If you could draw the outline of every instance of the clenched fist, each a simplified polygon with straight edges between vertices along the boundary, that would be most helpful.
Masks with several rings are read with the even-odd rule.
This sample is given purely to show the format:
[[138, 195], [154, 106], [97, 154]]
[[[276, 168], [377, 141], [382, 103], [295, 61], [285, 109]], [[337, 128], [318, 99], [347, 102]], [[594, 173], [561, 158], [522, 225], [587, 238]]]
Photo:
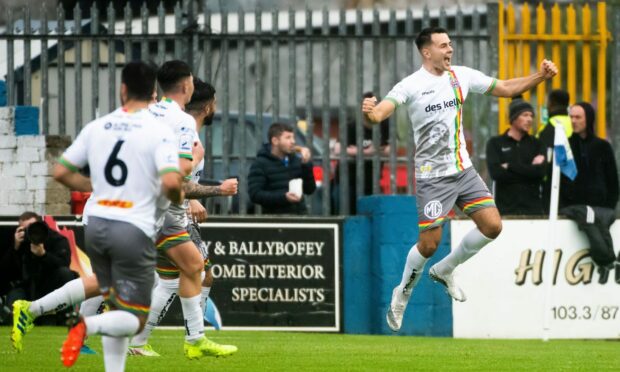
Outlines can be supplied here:
[[547, 80], [553, 78], [558, 72], [558, 70], [556, 66], [552, 61], [545, 59], [541, 62], [540, 71], [543, 75], [544, 79]]

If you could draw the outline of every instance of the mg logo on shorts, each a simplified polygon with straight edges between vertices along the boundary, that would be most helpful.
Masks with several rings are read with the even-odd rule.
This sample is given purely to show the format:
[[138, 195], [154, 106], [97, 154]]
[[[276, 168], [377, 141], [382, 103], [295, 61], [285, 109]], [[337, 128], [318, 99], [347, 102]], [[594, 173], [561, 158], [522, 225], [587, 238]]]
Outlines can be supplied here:
[[434, 200], [427, 203], [424, 208], [424, 213], [427, 218], [431, 219], [435, 219], [441, 216], [442, 210], [442, 206], [441, 202], [437, 200]]

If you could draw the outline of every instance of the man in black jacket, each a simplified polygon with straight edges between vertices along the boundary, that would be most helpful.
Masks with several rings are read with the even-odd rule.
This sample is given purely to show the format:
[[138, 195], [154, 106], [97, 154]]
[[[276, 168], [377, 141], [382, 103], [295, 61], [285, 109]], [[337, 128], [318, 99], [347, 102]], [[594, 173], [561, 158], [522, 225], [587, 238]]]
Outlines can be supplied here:
[[614, 153], [610, 143], [594, 135], [595, 111], [589, 103], [581, 102], [570, 107], [570, 117], [574, 132], [569, 141], [578, 172], [575, 180], [571, 181], [563, 176], [560, 191], [560, 207], [579, 204], [615, 209], [619, 196], [619, 184]]
[[10, 286], [7, 295], [7, 302], [10, 308], [14, 300], [21, 299], [35, 300], [60, 287], [70, 280], [74, 279], [76, 274], [70, 270], [71, 253], [68, 240], [57, 232], [45, 226], [47, 230], [47, 236], [43, 243], [37, 244], [29, 239], [27, 232], [31, 224], [42, 221], [40, 216], [33, 212], [24, 212], [19, 218], [19, 224], [14, 235], [14, 243], [12, 247], [6, 250], [1, 260], [0, 269], [5, 280], [9, 280]]
[[579, 228], [585, 232], [590, 243], [590, 255], [598, 267], [600, 283], [606, 283], [610, 270], [615, 267], [615, 280], [620, 284], [620, 255], [616, 259], [609, 229], [615, 220], [615, 210], [619, 196], [619, 184], [615, 159], [613, 149], [608, 142], [594, 135], [595, 110], [589, 103], [581, 102], [571, 106], [569, 113], [574, 133], [569, 140], [578, 171], [575, 180], [571, 181], [565, 177], [561, 177], [560, 192], [560, 213], [564, 214], [578, 223]]
[[544, 148], [541, 142], [529, 135], [534, 117], [534, 109], [529, 103], [521, 99], [514, 99], [509, 106], [509, 111], [511, 127], [502, 135], [491, 138], [487, 144], [487, 161], [489, 172], [495, 183], [495, 199], [497, 207], [502, 215], [539, 215], [543, 213], [543, 208], [540, 189], [545, 170]]
[[[273, 123], [268, 132], [269, 143], [265, 144], [257, 154], [257, 158], [250, 168], [248, 179], [249, 196], [252, 202], [261, 205], [265, 214], [307, 214], [307, 209], [303, 195], [312, 194], [316, 188], [313, 172], [310, 149], [303, 147], [295, 146], [295, 140], [293, 128], [287, 124]], [[300, 194], [289, 189], [289, 182], [294, 179], [302, 179], [302, 193]]]

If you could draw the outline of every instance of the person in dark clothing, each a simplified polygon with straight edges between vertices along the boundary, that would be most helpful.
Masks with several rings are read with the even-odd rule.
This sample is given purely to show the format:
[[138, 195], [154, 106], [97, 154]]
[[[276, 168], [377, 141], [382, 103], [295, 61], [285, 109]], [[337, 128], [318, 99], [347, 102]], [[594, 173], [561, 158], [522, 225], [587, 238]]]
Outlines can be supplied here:
[[9, 283], [7, 294], [7, 304], [11, 307], [13, 302], [18, 299], [25, 299], [32, 300], [41, 297], [58, 288], [77, 276], [70, 269], [71, 252], [68, 240], [57, 232], [44, 225], [47, 230], [47, 236], [41, 244], [36, 244], [30, 240], [27, 234], [28, 228], [34, 223], [42, 220], [35, 212], [24, 212], [19, 218], [19, 225], [14, 235], [14, 243], [11, 249], [6, 250], [0, 262], [0, 271], [4, 281]]
[[[310, 150], [305, 147], [296, 146], [293, 128], [287, 124], [273, 123], [268, 132], [269, 143], [263, 145], [250, 169], [248, 177], [248, 186], [251, 202], [261, 205], [265, 214], [307, 214], [307, 209], [303, 195], [312, 194], [316, 188]], [[290, 189], [289, 182], [294, 179], [302, 179], [302, 192], [298, 193]]]
[[543, 182], [542, 192], [543, 196], [543, 205], [545, 212], [549, 213], [549, 209], [551, 190], [551, 180], [553, 153], [555, 134], [555, 126], [562, 125], [568, 139], [572, 136], [573, 131], [570, 119], [568, 115], [568, 108], [570, 100], [570, 96], [568, 92], [561, 90], [552, 90], [547, 97], [547, 106], [548, 118], [544, 124], [544, 127], [538, 131], [537, 137], [543, 144], [546, 150], [545, 154], [548, 161]]
[[571, 181], [565, 177], [561, 178], [560, 195], [560, 206], [580, 204], [610, 208], [615, 210], [619, 195], [619, 184], [614, 153], [610, 143], [594, 135], [595, 111], [589, 103], [583, 102], [573, 105], [570, 109], [570, 118], [574, 132], [569, 141], [578, 172], [575, 180]]
[[585, 232], [590, 243], [590, 254], [593, 260], [597, 264], [599, 273], [599, 282], [605, 283], [611, 269], [615, 267], [616, 282], [620, 283], [620, 255], [616, 259], [609, 228], [615, 220], [615, 210], [619, 196], [619, 184], [615, 159], [613, 149], [608, 142], [596, 136], [594, 132], [595, 114], [594, 108], [588, 103], [580, 102], [570, 107], [570, 118], [574, 132], [569, 141], [577, 167], [577, 177], [572, 181], [565, 177], [560, 179], [560, 212], [577, 222], [581, 230]]
[[[370, 195], [373, 193], [373, 182], [379, 182], [379, 179], [373, 179], [373, 163], [371, 158], [378, 150], [382, 156], [389, 154], [389, 147], [388, 143], [389, 135], [389, 120], [382, 121], [379, 126], [380, 134], [379, 145], [378, 147], [373, 144], [373, 136], [372, 125], [363, 118], [362, 147], [362, 153], [365, 158], [364, 162], [363, 195]], [[357, 133], [355, 120], [347, 123], [347, 147], [343, 150], [342, 143], [338, 142], [334, 145], [333, 154], [338, 156], [341, 151], [345, 151], [350, 161], [347, 161], [348, 173], [348, 186], [349, 206], [350, 214], [356, 214], [356, 208], [357, 200], [361, 195], [357, 196], [357, 167], [355, 159], [357, 155]], [[335, 186], [339, 184], [340, 180], [340, 175], [342, 164], [338, 164], [333, 181]], [[371, 92], [363, 94], [364, 98], [369, 98], [375, 95]], [[338, 189], [334, 186], [334, 193]]]
[[497, 207], [502, 215], [539, 215], [543, 213], [543, 208], [540, 189], [545, 170], [544, 146], [537, 139], [529, 135], [534, 117], [534, 109], [529, 103], [521, 99], [515, 99], [510, 103], [509, 112], [511, 127], [502, 135], [491, 138], [487, 144], [487, 161], [489, 172], [495, 183], [495, 199]]

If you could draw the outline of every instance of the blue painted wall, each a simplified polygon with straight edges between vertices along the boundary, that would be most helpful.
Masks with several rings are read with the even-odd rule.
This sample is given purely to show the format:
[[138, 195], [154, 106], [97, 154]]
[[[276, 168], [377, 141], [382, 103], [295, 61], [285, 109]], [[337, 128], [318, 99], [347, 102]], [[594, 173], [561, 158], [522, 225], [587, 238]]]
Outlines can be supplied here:
[[[417, 215], [414, 196], [371, 196], [362, 198], [358, 202], [358, 213], [362, 215], [345, 220], [343, 261], [344, 275], [344, 333], [385, 334], [392, 334], [384, 319], [391, 299], [392, 290], [400, 282], [407, 253], [418, 238]], [[452, 336], [452, 311], [451, 300], [442, 287], [428, 279], [428, 269], [450, 251], [449, 223], [444, 225], [444, 230], [440, 247], [426, 265], [423, 277], [415, 289], [406, 312], [399, 335]]]

